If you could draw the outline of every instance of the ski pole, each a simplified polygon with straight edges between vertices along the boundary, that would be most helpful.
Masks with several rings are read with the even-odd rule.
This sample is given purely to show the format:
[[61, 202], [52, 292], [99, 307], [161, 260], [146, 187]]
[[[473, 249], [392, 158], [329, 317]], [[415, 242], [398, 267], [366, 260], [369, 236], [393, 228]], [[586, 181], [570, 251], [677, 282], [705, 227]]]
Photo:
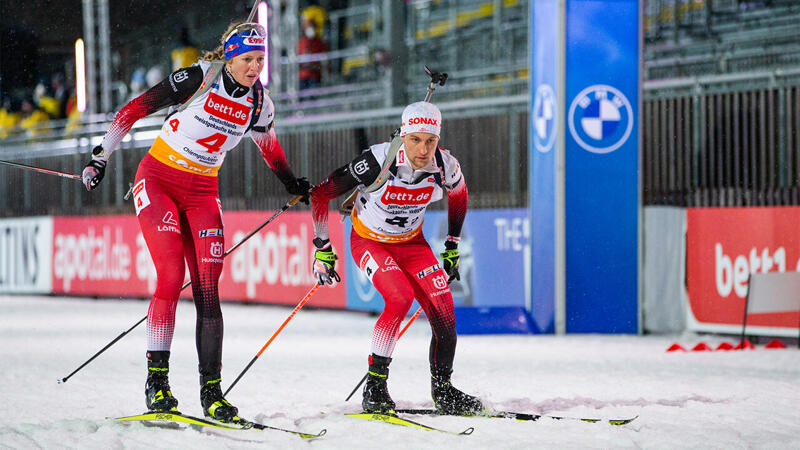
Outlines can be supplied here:
[[0, 164], [3, 164], [15, 167], [33, 171], [41, 173], [63, 177], [77, 180], [81, 180], [81, 176], [73, 174], [42, 168], [19, 163], [16, 163], [8, 161], [0, 160]]
[[[422, 307], [420, 307], [411, 318], [400, 332], [398, 336], [398, 340], [399, 340], [412, 323], [415, 321], [422, 311]], [[355, 387], [348, 396], [345, 401], [349, 401], [353, 395], [366, 380], [369, 373], [367, 373]]]
[[223, 396], [227, 396], [230, 391], [261, 355], [276, 337], [296, 314], [306, 303], [321, 285], [316, 283], [306, 295], [301, 300], [290, 314], [281, 325], [242, 371], [224, 393]]
[[[223, 258], [232, 252], [281, 214], [298, 202], [303, 197], [298, 195], [287, 202], [281, 209], [277, 211], [269, 218], [249, 233], [240, 241], [223, 254]], [[58, 384], [64, 383], [71, 377], [127, 334], [147, 319], [146, 315], [130, 328], [122, 333], [95, 354], [71, 373], [65, 377], [58, 380]], [[180, 290], [182, 291], [191, 284], [191, 281], [187, 281]]]

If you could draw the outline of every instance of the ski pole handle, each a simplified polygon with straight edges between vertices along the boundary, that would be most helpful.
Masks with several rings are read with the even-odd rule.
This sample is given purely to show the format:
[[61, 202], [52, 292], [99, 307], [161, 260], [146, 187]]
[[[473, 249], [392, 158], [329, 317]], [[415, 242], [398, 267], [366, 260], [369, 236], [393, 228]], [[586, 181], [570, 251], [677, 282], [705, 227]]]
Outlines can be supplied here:
[[448, 77], [447, 73], [432, 72], [427, 66], [423, 66], [426, 73], [431, 79], [430, 84], [427, 89], [427, 93], [424, 101], [429, 102], [435, 89], [437, 84], [444, 87]]

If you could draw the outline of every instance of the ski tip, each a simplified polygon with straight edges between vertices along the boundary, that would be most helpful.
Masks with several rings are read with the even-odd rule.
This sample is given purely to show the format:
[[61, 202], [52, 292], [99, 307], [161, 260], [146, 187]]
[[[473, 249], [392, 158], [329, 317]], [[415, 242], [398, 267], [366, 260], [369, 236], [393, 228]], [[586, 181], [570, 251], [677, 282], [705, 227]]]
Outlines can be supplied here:
[[620, 426], [618, 425], [623, 425], [631, 423], [633, 421], [639, 417], [638, 415], [634, 416], [634, 417], [626, 419], [613, 419], [608, 421], [610, 424]]
[[473, 433], [474, 429], [474, 427], [470, 427], [460, 433], [458, 434], [461, 435], [470, 435]]
[[323, 436], [327, 433], [327, 429], [321, 429], [317, 434], [303, 433], [298, 433], [299, 436], [305, 439], [312, 439], [319, 438]]

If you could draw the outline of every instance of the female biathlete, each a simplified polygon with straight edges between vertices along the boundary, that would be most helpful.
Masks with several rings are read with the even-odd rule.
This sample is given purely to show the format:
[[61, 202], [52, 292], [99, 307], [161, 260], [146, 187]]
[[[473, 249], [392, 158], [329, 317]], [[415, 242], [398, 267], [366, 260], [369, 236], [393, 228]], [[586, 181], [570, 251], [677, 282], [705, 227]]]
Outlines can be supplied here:
[[196, 310], [196, 345], [199, 362], [201, 403], [205, 416], [226, 422], [238, 420], [238, 410], [223, 398], [221, 387], [221, 368], [223, 321], [219, 302], [218, 283], [223, 267], [224, 242], [222, 214], [218, 191], [217, 174], [226, 154], [249, 132], [268, 165], [293, 195], [303, 195], [306, 203], [310, 185], [305, 178], [295, 178], [273, 130], [274, 106], [259, 81], [265, 58], [265, 31], [258, 23], [231, 24], [220, 40], [222, 45], [191, 67], [180, 69], [126, 105], [119, 111], [100, 145], [93, 149], [92, 158], [83, 171], [83, 182], [89, 190], [95, 189], [103, 178], [110, 155], [137, 120], [168, 106], [184, 104], [166, 119], [157, 138], [139, 165], [133, 190], [136, 213], [157, 272], [157, 287], [151, 300], [147, 317], [147, 359], [148, 373], [145, 390], [147, 409], [154, 411], [177, 411], [178, 402], [171, 392], [168, 380], [169, 359], [177, 302], [184, 278], [184, 259], [189, 267]]

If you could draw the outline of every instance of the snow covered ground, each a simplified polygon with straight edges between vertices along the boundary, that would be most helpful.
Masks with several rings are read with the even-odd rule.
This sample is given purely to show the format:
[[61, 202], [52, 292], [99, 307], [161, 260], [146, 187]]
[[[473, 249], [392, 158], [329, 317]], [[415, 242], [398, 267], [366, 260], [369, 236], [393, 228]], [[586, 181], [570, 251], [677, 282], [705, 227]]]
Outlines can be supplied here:
[[[635, 422], [621, 427], [572, 421], [520, 422], [486, 418], [418, 417], [418, 421], [449, 430], [476, 427], [472, 436], [456, 436], [346, 418], [341, 413], [359, 411], [360, 395], [347, 403], [343, 400], [365, 373], [370, 334], [375, 318], [356, 313], [302, 309], [227, 397], [245, 416], [271, 425], [314, 432], [327, 428], [326, 437], [310, 442], [281, 432], [169, 429], [105, 420], [107, 416], [133, 415], [144, 410], [145, 341], [143, 324], [64, 384], [55, 383], [147, 313], [146, 301], [13, 296], [0, 296], [0, 398], [6, 406], [0, 417], [0, 448], [150, 449], [155, 448], [361, 448], [365, 449], [468, 448], [516, 449], [521, 448], [800, 448], [800, 354], [796, 349], [701, 353], [664, 353], [676, 339], [689, 346], [702, 339], [715, 345], [719, 339], [686, 335], [661, 337], [579, 335], [557, 336], [460, 336], [453, 384], [482, 397], [486, 403], [498, 409], [599, 418], [639, 416]], [[224, 386], [228, 386], [289, 314], [289, 308], [225, 303]], [[430, 330], [422, 318], [399, 341], [391, 368], [389, 388], [399, 407], [430, 407], [427, 354]], [[184, 412], [201, 416], [194, 339], [194, 308], [189, 302], [180, 302], [172, 353], [170, 382]]]

